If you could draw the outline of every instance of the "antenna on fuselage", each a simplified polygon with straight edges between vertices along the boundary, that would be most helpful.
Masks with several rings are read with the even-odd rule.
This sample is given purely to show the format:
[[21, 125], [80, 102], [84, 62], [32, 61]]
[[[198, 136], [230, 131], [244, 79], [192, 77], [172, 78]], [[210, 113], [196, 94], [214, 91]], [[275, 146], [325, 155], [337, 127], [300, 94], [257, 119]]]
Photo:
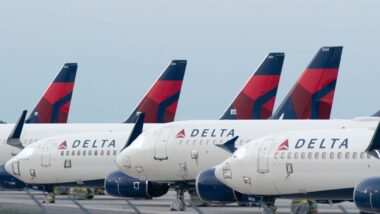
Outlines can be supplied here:
[[120, 150], [122, 151], [130, 145], [131, 145], [136, 138], [141, 134], [143, 130], [143, 126], [145, 117], [145, 113], [143, 112], [139, 113], [138, 113], [134, 126], [128, 139], [126, 143], [122, 149]]

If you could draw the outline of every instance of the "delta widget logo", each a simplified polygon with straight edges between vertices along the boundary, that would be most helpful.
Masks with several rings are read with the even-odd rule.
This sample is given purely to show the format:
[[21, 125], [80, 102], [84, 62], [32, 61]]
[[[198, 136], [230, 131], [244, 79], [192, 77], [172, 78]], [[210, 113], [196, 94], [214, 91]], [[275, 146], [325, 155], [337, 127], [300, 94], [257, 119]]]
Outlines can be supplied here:
[[63, 142], [57, 147], [59, 150], [63, 150], [67, 148], [67, 144], [65, 140], [64, 142]]
[[181, 130], [176, 134], [176, 138], [185, 138], [185, 130], [183, 129]]
[[287, 138], [285, 141], [281, 143], [278, 147], [278, 150], [288, 150], [289, 149], [289, 145], [288, 140]]

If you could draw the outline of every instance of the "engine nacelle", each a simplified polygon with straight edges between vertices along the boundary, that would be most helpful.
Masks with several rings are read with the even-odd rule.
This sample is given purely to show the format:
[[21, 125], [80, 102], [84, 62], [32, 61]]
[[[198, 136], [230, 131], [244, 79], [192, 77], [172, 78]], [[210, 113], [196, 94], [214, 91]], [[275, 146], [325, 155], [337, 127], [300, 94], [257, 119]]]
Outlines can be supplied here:
[[218, 180], [215, 175], [215, 168], [211, 168], [203, 171], [199, 173], [196, 179], [196, 190], [200, 198], [205, 201], [216, 203], [233, 203], [238, 202], [243, 204], [246, 203], [261, 203], [261, 197], [254, 197], [239, 193], [235, 191], [229, 187], [225, 185]]
[[5, 169], [4, 165], [0, 165], [0, 186], [5, 189], [16, 190], [21, 190], [25, 188], [23, 187], [26, 187], [25, 183], [18, 179], [14, 177], [5, 171]]
[[354, 190], [354, 201], [356, 206], [361, 212], [376, 213], [380, 212], [380, 177], [373, 177], [375, 178], [370, 178], [360, 181], [356, 186]]
[[104, 186], [106, 191], [108, 195], [119, 197], [142, 198], [146, 199], [147, 198], [159, 197], [166, 194], [169, 189], [169, 184], [164, 184], [152, 182], [145, 180], [140, 180], [129, 176], [119, 171], [116, 171], [111, 173], [106, 177]]

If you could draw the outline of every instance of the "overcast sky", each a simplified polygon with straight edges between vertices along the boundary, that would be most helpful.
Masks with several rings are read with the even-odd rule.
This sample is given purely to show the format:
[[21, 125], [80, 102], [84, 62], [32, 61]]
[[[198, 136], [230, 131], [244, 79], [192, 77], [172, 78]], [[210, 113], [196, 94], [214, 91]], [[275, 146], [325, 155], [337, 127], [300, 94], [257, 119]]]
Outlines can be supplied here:
[[188, 65], [176, 119], [217, 119], [225, 110], [242, 86], [251, 75], [268, 52], [281, 51], [286, 53], [284, 66], [276, 103], [276, 108], [321, 46], [344, 45], [343, 54], [332, 114], [332, 118], [349, 118], [371, 114], [380, 109], [380, 72], [379, 68], [380, 28], [380, 1], [325, 0], [321, 1], [289, 0], [284, 1], [222, 0], [194, 0], [190, 1], [170, 0], [132, 1], [94, 0], [34, 1], [2, 0], [0, 4], [0, 91], [1, 108], [0, 119], [10, 122], [16, 121], [23, 109], [31, 110], [57, 72], [65, 62], [79, 62], [76, 85], [69, 118], [70, 122], [119, 122], [127, 117], [171, 59], [188, 59]]

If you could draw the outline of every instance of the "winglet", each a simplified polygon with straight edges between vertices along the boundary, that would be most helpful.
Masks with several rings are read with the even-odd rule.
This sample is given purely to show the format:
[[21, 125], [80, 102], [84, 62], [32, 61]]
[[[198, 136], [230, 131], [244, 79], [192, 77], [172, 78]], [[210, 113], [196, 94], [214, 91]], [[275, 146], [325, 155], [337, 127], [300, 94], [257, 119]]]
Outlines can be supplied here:
[[122, 149], [121, 151], [122, 151], [130, 145], [131, 145], [136, 138], [141, 134], [143, 130], [143, 126], [145, 117], [145, 113], [143, 112], [142, 112], [138, 114], [136, 119], [135, 124], [129, 137], [125, 145]]
[[21, 116], [15, 125], [15, 126], [7, 140], [7, 144], [18, 148], [24, 148], [20, 140], [20, 138], [25, 121], [26, 116], [27, 112], [27, 110], [24, 110], [21, 115]]
[[365, 151], [371, 155], [378, 159], [380, 159], [380, 131], [379, 133], [380, 127], [380, 121], [375, 131], [371, 141], [368, 147]]
[[235, 143], [239, 136], [237, 136], [229, 140], [223, 144], [217, 144], [215, 145], [227, 151], [228, 152], [232, 153], [236, 151]]

